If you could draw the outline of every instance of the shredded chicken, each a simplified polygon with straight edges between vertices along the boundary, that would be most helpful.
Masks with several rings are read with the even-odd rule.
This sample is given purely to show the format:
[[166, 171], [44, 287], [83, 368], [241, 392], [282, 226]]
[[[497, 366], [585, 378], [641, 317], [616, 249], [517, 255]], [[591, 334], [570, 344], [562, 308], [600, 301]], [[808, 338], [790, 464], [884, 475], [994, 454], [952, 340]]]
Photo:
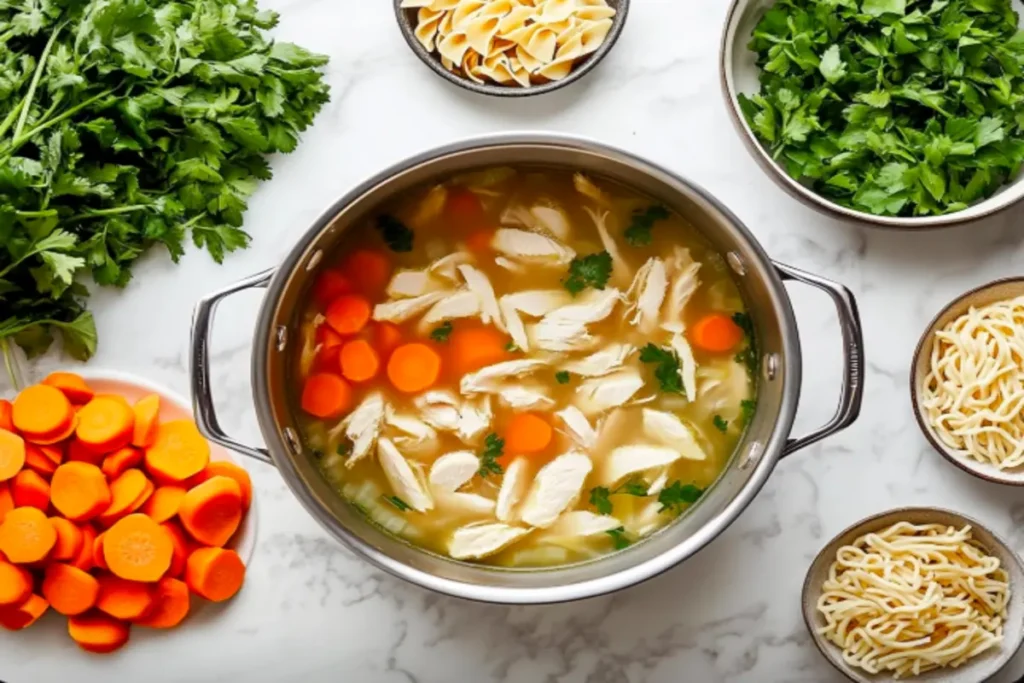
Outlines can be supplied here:
[[541, 234], [513, 228], [501, 228], [496, 231], [491, 243], [492, 248], [500, 254], [514, 261], [530, 265], [549, 267], [566, 267], [576, 255], [574, 250], [556, 240]]

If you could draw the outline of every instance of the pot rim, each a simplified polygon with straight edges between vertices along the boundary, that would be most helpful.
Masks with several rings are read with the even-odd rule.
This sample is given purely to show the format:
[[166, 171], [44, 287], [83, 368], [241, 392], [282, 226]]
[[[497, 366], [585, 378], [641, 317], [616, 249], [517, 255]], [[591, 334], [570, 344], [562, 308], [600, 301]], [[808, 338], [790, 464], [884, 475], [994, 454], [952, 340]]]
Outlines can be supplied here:
[[[794, 312], [781, 278], [760, 244], [739, 218], [699, 185], [659, 165], [624, 150], [586, 137], [540, 132], [513, 132], [469, 137], [421, 152], [391, 165], [351, 189], [324, 211], [298, 240], [279, 265], [270, 280], [254, 328], [251, 382], [259, 426], [272, 460], [291, 491], [310, 515], [335, 539], [382, 570], [421, 587], [450, 596], [490, 603], [515, 604], [542, 604], [568, 602], [611, 593], [647, 581], [686, 560], [724, 532], [758, 494], [781, 457], [793, 425], [800, 394], [802, 368], [800, 347]], [[305, 251], [345, 208], [381, 184], [422, 165], [434, 163], [451, 156], [493, 147], [541, 146], [602, 155], [643, 174], [654, 176], [698, 198], [731, 225], [757, 259], [779, 322], [781, 334], [780, 349], [785, 358], [780, 375], [783, 389], [777, 417], [749, 476], [733, 498], [713, 518], [670, 549], [643, 562], [609, 574], [575, 583], [538, 587], [513, 587], [478, 584], [441, 577], [403, 563], [358, 537], [326, 511], [300, 479], [287, 444], [276, 424], [269, 400], [269, 378], [264, 360], [271, 351], [272, 329], [276, 306], [292, 273], [299, 268]], [[539, 570], [553, 574], [579, 566], [575, 564]], [[727, 468], [736, 467], [742, 459], [738, 446]]]

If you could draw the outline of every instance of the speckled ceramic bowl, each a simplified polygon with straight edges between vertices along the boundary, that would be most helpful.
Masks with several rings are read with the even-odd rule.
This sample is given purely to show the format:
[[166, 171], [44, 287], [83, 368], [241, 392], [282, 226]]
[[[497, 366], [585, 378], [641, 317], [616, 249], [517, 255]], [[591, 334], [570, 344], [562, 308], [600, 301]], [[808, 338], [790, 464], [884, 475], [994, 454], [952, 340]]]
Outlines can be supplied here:
[[858, 683], [877, 683], [894, 680], [890, 674], [870, 674], [846, 663], [839, 648], [818, 634], [817, 629], [825, 623], [816, 606], [831, 565], [839, 548], [849, 544], [864, 534], [881, 530], [901, 521], [917, 524], [935, 523], [957, 527], [971, 525], [974, 539], [984, 547], [987, 553], [997, 558], [1008, 574], [1011, 593], [1004, 630], [1004, 639], [1001, 649], [989, 651], [969, 660], [958, 668], [939, 669], [905, 680], [926, 683], [977, 683], [988, 680], [1007, 664], [1019, 648], [1024, 637], [1024, 565], [1014, 551], [1001, 539], [975, 520], [955, 512], [938, 508], [917, 507], [896, 509], [866, 518], [843, 531], [826, 545], [815, 558], [805, 578], [802, 594], [802, 610], [805, 622], [817, 647], [833, 666], [849, 679]]
[[936, 332], [966, 312], [972, 307], [979, 307], [1024, 295], [1024, 277], [997, 280], [973, 289], [957, 298], [940, 311], [926, 328], [917, 346], [911, 366], [910, 377], [911, 402], [916, 419], [924, 435], [934, 448], [951, 463], [972, 475], [997, 483], [1024, 486], [1024, 466], [1002, 470], [993, 465], [970, 458], [950, 448], [939, 439], [924, 412], [922, 398], [924, 383], [929, 371], [931, 355]]
[[427, 51], [417, 39], [415, 33], [417, 8], [401, 8], [401, 0], [393, 0], [398, 24], [405, 39], [412, 51], [437, 75], [458, 86], [476, 93], [500, 97], [523, 97], [544, 94], [564, 87], [578, 80], [597, 66], [611, 50], [620, 36], [627, 18], [630, 4], [630, 0], [606, 0], [608, 5], [617, 10], [611, 28], [604, 42], [598, 50], [589, 55], [577, 64], [566, 78], [525, 88], [516, 85], [480, 84], [447, 69], [443, 66], [437, 53]]

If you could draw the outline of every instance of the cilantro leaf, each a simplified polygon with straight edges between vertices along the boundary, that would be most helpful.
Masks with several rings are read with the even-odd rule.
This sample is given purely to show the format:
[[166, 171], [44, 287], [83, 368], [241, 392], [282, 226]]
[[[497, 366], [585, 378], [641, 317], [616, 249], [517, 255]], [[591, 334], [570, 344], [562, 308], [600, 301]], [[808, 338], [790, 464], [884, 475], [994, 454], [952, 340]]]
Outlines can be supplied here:
[[652, 343], [648, 343], [641, 351], [639, 358], [642, 363], [655, 365], [654, 374], [659, 383], [659, 387], [662, 392], [686, 395], [680, 373], [680, 360], [674, 351], [656, 346]]
[[655, 222], [668, 219], [671, 215], [665, 207], [658, 205], [653, 205], [645, 209], [638, 209], [633, 212], [630, 226], [625, 230], [624, 235], [629, 244], [636, 247], [649, 245], [652, 240], [652, 230]]
[[614, 507], [609, 499], [611, 493], [609, 489], [605, 487], [595, 487], [591, 489], [589, 501], [595, 508], [599, 514], [606, 515], [611, 515]]
[[392, 251], [400, 253], [413, 251], [414, 232], [399, 220], [393, 216], [386, 214], [378, 216], [376, 226], [385, 242]]
[[705, 490], [692, 484], [687, 484], [683, 485], [678, 479], [671, 484], [660, 491], [658, 501], [661, 505], [659, 512], [663, 512], [670, 511], [675, 514], [680, 514], [685, 508], [698, 500]]
[[448, 341], [453, 329], [453, 324], [450, 319], [431, 331], [430, 336], [431, 339], [440, 343], [444, 343]]
[[757, 346], [757, 342], [752, 319], [746, 312], [737, 312], [732, 315], [732, 321], [744, 331], [744, 347], [735, 355], [735, 361], [744, 365], [752, 378], [757, 376], [759, 367], [759, 356]]
[[558, 384], [568, 384], [570, 381], [570, 373], [567, 371], [559, 371], [555, 373], [555, 378]]
[[713, 424], [715, 428], [724, 433], [728, 431], [728, 421], [724, 420], [720, 415], [717, 414], [713, 416]]
[[504, 473], [504, 469], [496, 460], [502, 456], [504, 447], [504, 440], [500, 438], [494, 433], [489, 433], [485, 439], [484, 449], [480, 456], [481, 465], [478, 473], [481, 478], [485, 478], [491, 474], [500, 475]]
[[568, 276], [563, 280], [563, 286], [574, 296], [588, 287], [603, 290], [611, 275], [612, 263], [610, 254], [606, 251], [581, 257], [577, 256], [570, 263]]
[[595, 487], [591, 489], [589, 500], [590, 504], [594, 506], [598, 513], [604, 515], [611, 515], [613, 511], [613, 505], [609, 496], [620, 494], [638, 497], [645, 497], [648, 495], [649, 485], [642, 480], [636, 479], [630, 479], [613, 490], [606, 487]]
[[627, 535], [624, 527], [620, 527], [608, 530], [606, 532], [612, 539], [615, 550], [621, 550], [626, 548], [632, 544], [632, 540]]
[[740, 407], [741, 409], [741, 415], [740, 419], [741, 423], [744, 427], [750, 423], [756, 409], [756, 401], [751, 399], [746, 399], [741, 401]]

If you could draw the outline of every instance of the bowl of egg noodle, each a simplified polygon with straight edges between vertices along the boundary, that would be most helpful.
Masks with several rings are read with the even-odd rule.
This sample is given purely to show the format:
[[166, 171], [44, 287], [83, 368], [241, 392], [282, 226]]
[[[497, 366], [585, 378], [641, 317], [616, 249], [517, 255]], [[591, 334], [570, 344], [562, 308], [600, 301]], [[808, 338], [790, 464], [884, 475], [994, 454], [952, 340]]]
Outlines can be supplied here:
[[1010, 278], [995, 281], [969, 291], [945, 307], [927, 327], [918, 345], [911, 368], [911, 395], [914, 412], [923, 433], [936, 450], [956, 466], [978, 477], [998, 483], [1024, 486], [1024, 278]]
[[1005, 542], [974, 520], [949, 510], [922, 507], [897, 509], [864, 519], [839, 534], [817, 555], [805, 579], [802, 600], [803, 617], [815, 643], [832, 665], [849, 679], [863, 683], [910, 678], [931, 683], [977, 683], [993, 676], [1014, 656], [1024, 638], [1024, 596], [1020, 593], [1024, 572], [1020, 559]]

